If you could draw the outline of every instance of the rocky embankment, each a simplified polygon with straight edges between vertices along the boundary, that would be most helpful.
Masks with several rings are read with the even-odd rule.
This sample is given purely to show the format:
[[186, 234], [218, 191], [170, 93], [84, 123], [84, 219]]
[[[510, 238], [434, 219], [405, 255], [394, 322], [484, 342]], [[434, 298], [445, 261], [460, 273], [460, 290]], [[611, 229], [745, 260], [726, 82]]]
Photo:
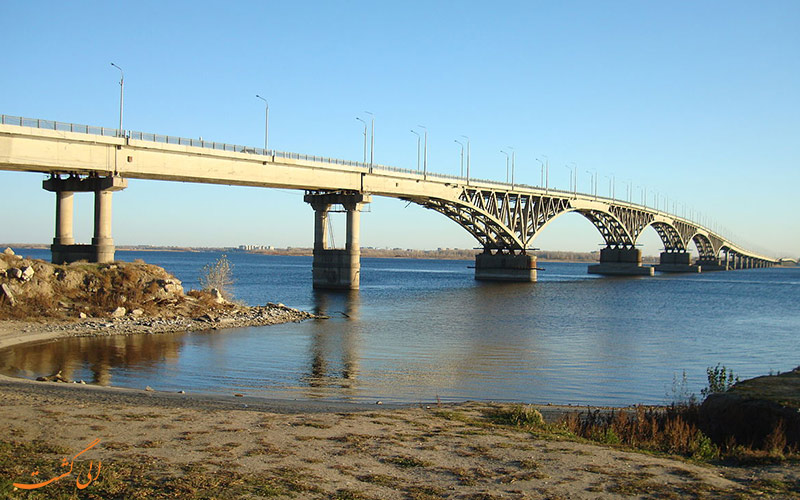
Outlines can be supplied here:
[[250, 307], [227, 300], [218, 290], [184, 292], [181, 282], [162, 268], [139, 261], [96, 264], [81, 262], [64, 265], [56, 265], [35, 259], [28, 259], [17, 255], [9, 248], [0, 255], [0, 319], [13, 319], [36, 323], [35, 328], [39, 331], [50, 331], [79, 336], [142, 333], [161, 333], [276, 324], [310, 319], [315, 315], [278, 304]]
[[751, 445], [760, 448], [781, 447], [788, 446], [800, 449], [800, 366], [791, 371], [781, 374], [758, 377], [736, 383], [733, 388], [725, 392], [712, 394], [703, 402], [700, 411], [704, 431], [712, 438], [720, 442], [733, 438], [737, 444]]

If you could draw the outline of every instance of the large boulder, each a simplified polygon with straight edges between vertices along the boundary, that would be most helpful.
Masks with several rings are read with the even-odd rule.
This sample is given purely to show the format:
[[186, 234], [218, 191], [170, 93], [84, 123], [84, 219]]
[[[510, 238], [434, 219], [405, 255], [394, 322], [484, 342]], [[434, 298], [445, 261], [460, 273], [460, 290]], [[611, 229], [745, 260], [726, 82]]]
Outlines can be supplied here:
[[710, 394], [700, 407], [700, 422], [702, 430], [718, 443], [726, 443], [732, 436], [737, 443], [761, 448], [768, 444], [770, 435], [782, 424], [787, 446], [800, 447], [800, 366], [792, 371], [782, 374], [759, 377], [739, 382], [729, 392]]

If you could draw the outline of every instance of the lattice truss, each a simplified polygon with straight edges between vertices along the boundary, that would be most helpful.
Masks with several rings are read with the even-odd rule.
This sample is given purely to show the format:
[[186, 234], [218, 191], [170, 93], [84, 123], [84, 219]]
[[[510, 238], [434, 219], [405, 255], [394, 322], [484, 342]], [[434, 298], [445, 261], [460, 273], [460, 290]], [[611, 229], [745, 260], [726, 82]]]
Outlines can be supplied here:
[[568, 197], [544, 196], [464, 187], [456, 200], [429, 198], [407, 198], [408, 200], [443, 214], [458, 223], [474, 236], [485, 249], [496, 251], [519, 252], [530, 248], [533, 239], [544, 225], [557, 216], [567, 211], [577, 211], [593, 223], [609, 246], [631, 248], [647, 225], [652, 225], [661, 238], [666, 251], [686, 251], [689, 242], [694, 241], [701, 258], [713, 259], [725, 242], [715, 236], [701, 233], [699, 227], [682, 221], [655, 221], [655, 215], [649, 212], [626, 206], [609, 205], [608, 210], [596, 209], [574, 209]]
[[457, 200], [428, 199], [422, 200], [410, 200], [443, 214], [457, 222], [468, 231], [482, 244], [485, 249], [514, 252], [528, 249], [538, 230], [556, 216], [569, 210], [569, 200], [564, 198], [469, 188], [464, 188]]
[[603, 237], [607, 246], [614, 247], [633, 247], [640, 234], [654, 219], [653, 214], [625, 207], [611, 206], [609, 211], [583, 209], [578, 211], [595, 225]]

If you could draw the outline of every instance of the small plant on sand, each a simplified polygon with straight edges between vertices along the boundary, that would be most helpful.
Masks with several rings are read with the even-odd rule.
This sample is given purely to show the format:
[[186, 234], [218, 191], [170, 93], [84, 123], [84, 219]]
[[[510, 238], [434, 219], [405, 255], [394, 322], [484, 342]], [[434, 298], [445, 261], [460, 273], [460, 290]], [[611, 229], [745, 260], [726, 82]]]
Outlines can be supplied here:
[[225, 299], [229, 300], [233, 297], [231, 289], [234, 283], [233, 276], [233, 265], [224, 253], [214, 262], [203, 267], [199, 280], [201, 286], [203, 290], [209, 291], [213, 289], [217, 289]]
[[704, 399], [711, 394], [725, 392], [729, 390], [733, 385], [739, 382], [739, 377], [734, 375], [732, 371], [721, 365], [719, 364], [715, 367], [709, 367], [706, 369], [708, 381], [708, 386], [700, 391]]
[[508, 409], [495, 412], [491, 417], [494, 422], [498, 424], [531, 429], [532, 428], [539, 428], [544, 426], [544, 420], [542, 414], [530, 405], [527, 406], [519, 404]]

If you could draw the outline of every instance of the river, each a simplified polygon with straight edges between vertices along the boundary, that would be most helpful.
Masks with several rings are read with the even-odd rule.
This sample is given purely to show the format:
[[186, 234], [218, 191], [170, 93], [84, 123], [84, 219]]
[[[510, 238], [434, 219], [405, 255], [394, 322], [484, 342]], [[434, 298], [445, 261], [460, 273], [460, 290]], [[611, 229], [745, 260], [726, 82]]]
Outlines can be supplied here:
[[[169, 391], [364, 402], [402, 402], [483, 400], [592, 405], [662, 404], [676, 398], [673, 382], [686, 378], [685, 390], [696, 393], [706, 384], [706, 368], [721, 363], [743, 378], [790, 370], [800, 364], [800, 267], [627, 278], [596, 277], [586, 274], [586, 264], [541, 262], [538, 283], [476, 283], [469, 261], [362, 258], [361, 290], [354, 292], [316, 292], [311, 289], [311, 257], [265, 256], [231, 251], [237, 299], [251, 305], [277, 302], [326, 314], [330, 319], [283, 325], [178, 334], [79, 338], [17, 347], [0, 353], [0, 372], [30, 378], [63, 370], [70, 378], [108, 385]], [[164, 267], [183, 281], [186, 288], [196, 288], [202, 267], [216, 260], [218, 252], [116, 252], [119, 260], [141, 259]], [[22, 254], [49, 260], [48, 250], [22, 250]]]

